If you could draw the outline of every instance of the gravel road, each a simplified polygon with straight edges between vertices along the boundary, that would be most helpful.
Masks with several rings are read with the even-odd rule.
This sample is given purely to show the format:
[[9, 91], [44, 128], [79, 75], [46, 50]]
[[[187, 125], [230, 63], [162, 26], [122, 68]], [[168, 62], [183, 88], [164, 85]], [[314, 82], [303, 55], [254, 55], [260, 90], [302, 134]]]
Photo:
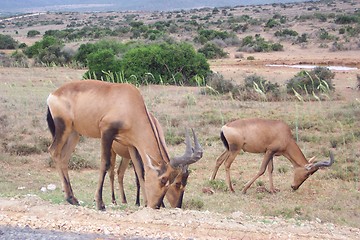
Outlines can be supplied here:
[[141, 208], [134, 212], [130, 212], [109, 209], [103, 212], [83, 207], [72, 206], [67, 204], [51, 204], [35, 196], [29, 196], [24, 198], [14, 199], [6, 199], [0, 198], [0, 239], [81, 239], [123, 239], [127, 240], [144, 239], [154, 239], [158, 240], [173, 239], [295, 239], [347, 239], [360, 239], [360, 229], [334, 225], [330, 223], [303, 221], [292, 219], [283, 219], [276, 217], [249, 216], [237, 211], [228, 215], [205, 211], [201, 211], [174, 209], [165, 209], [155, 210], [147, 208]]

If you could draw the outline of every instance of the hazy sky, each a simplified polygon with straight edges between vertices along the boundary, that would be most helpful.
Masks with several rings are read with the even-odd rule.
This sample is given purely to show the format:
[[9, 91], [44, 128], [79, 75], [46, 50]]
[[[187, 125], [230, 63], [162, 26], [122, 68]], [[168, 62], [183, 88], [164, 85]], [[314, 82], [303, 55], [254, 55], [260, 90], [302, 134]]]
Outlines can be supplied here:
[[244, 0], [224, 0], [220, 1], [216, 0], [196, 0], [198, 1], [190, 0], [134, 0], [130, 1], [126, 0], [0, 0], [0, 12], [27, 12], [50, 11], [116, 11], [139, 10], [148, 10], [152, 11], [157, 10], [164, 11], [180, 9], [186, 9], [206, 7], [236, 6], [239, 5], [253, 5], [292, 2], [303, 2], [306, 0], [252, 0], [248, 1]]

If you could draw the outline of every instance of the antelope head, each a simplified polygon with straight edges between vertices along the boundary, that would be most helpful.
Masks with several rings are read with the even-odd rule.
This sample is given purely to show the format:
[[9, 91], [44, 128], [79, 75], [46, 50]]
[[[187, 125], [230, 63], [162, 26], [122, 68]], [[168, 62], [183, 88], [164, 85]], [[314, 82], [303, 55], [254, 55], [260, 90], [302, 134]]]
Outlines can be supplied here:
[[[196, 162], [201, 159], [203, 154], [203, 150], [201, 146], [198, 141], [197, 137], [193, 129], [192, 130], [194, 141], [194, 149], [192, 146], [188, 131], [184, 134], [186, 135], [185, 139], [186, 147], [185, 152], [182, 156], [171, 158], [169, 164], [162, 163], [158, 165], [154, 165], [153, 159], [149, 156], [148, 161], [149, 167], [153, 170], [144, 172], [149, 175], [148, 179], [159, 179], [153, 182], [147, 181], [145, 183], [145, 187], [147, 190], [146, 185], [151, 186], [154, 190], [154, 184], [158, 184], [160, 185], [156, 188], [160, 191], [147, 191], [146, 193], [148, 202], [148, 206], [154, 208], [159, 208], [165, 195], [165, 193], [169, 202], [172, 207], [181, 207], [182, 203], [182, 199], [189, 174], [188, 170], [188, 166]], [[151, 199], [159, 199], [159, 202], [152, 202]]]
[[186, 139], [185, 137], [186, 149], [184, 155], [180, 157], [175, 157], [170, 160], [171, 166], [177, 170], [172, 173], [173, 177], [169, 178], [173, 181], [170, 182], [168, 190], [166, 194], [166, 197], [171, 206], [175, 208], [175, 207], [182, 208], [182, 203], [183, 197], [189, 174], [189, 170], [188, 169], [189, 165], [194, 163], [201, 159], [203, 155], [203, 150], [201, 146], [198, 141], [197, 137], [193, 129], [192, 130], [194, 141], [194, 148], [192, 147], [188, 131], [186, 131]]
[[334, 157], [332, 152], [330, 152], [330, 160], [328, 161], [324, 161], [312, 163], [314, 162], [310, 161], [309, 163], [302, 167], [296, 167], [294, 170], [294, 180], [291, 186], [291, 187], [293, 190], [297, 190], [306, 179], [311, 175], [316, 172], [319, 168], [324, 167], [330, 167], [334, 162]]

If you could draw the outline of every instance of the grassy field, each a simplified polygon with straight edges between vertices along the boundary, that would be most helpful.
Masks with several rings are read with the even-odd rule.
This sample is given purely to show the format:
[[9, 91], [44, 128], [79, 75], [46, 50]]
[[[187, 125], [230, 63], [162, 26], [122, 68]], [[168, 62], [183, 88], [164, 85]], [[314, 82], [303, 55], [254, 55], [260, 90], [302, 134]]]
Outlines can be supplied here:
[[[1, 21], [2, 33], [30, 46], [41, 39], [46, 31], [73, 28], [80, 30], [88, 27], [118, 29], [134, 21], [142, 22], [153, 29], [156, 23], [171, 22], [172, 28], [163, 35], [175, 40], [189, 42], [197, 49], [203, 46], [194, 40], [200, 29], [214, 29], [233, 33], [237, 37], [221, 41], [214, 39], [228, 54], [226, 58], [209, 61], [211, 70], [220, 73], [224, 78], [237, 84], [243, 84], [245, 78], [255, 74], [273, 83], [278, 83], [282, 90], [280, 100], [261, 99], [257, 101], [244, 101], [227, 94], [207, 94], [204, 86], [192, 87], [153, 85], [139, 87], [149, 110], [156, 116], [165, 131], [165, 137], [171, 156], [182, 155], [185, 146], [183, 142], [185, 127], [194, 127], [204, 150], [204, 156], [200, 161], [190, 166], [190, 175], [184, 198], [184, 209], [230, 214], [240, 212], [249, 215], [276, 217], [294, 219], [295, 225], [301, 225], [303, 220], [360, 228], [360, 66], [359, 23], [355, 21], [347, 24], [336, 23], [336, 17], [346, 13], [356, 17], [359, 1], [335, 0], [283, 5], [242, 6], [221, 9], [218, 13], [209, 8], [177, 12], [95, 13], [48, 13], [37, 16]], [[31, 60], [21, 68], [0, 66], [0, 198], [22, 198], [27, 195], [36, 195], [49, 202], [61, 205], [67, 204], [64, 199], [60, 179], [47, 151], [51, 141], [51, 135], [47, 128], [46, 117], [46, 100], [50, 92], [67, 82], [81, 79], [86, 70], [63, 67], [34, 67]], [[242, 187], [258, 172], [263, 155], [259, 154], [241, 153], [230, 168], [235, 193], [228, 192], [225, 182], [225, 169], [221, 167], [215, 180], [209, 181], [217, 157], [225, 150], [219, 136], [221, 126], [234, 119], [254, 117], [282, 120], [289, 124], [301, 150], [308, 159], [316, 155], [316, 160], [328, 160], [330, 150], [335, 154], [335, 162], [332, 167], [317, 171], [295, 193], [290, 187], [293, 176], [292, 164], [282, 156], [274, 159], [274, 184], [281, 192], [270, 194], [263, 190], [269, 187], [266, 173], [255, 182], [245, 195], [241, 193]], [[266, 64], [307, 64], [325, 66], [334, 65], [356, 67], [353, 71], [335, 71], [333, 82], [336, 92], [320, 101], [305, 96], [303, 101], [286, 96], [284, 89], [285, 83], [298, 73], [300, 69], [281, 67], [270, 67]], [[70, 177], [75, 195], [86, 208], [95, 209], [94, 194], [98, 179], [98, 168], [100, 161], [100, 142], [96, 139], [81, 138], [71, 161]], [[109, 181], [105, 183], [104, 198], [107, 208], [134, 212], [139, 209], [135, 205], [135, 177], [130, 167], [124, 180], [129, 204], [111, 205]], [[282, 43], [284, 51], [272, 52], [256, 52], [250, 49], [239, 49], [240, 39], [259, 34], [271, 43]], [[66, 41], [66, 50], [76, 51], [82, 43], [106, 39], [113, 41], [134, 41], [131, 31], [113, 36], [93, 36]], [[300, 35], [306, 34], [308, 41], [298, 43], [298, 37], [276, 37], [275, 32], [286, 29], [296, 30]], [[285, 22], [275, 27], [265, 27], [270, 19]], [[37, 29], [41, 34], [28, 38], [27, 32]], [[41, 191], [50, 184], [56, 184], [56, 190]], [[0, 57], [10, 56], [13, 50], [3, 50]], [[147, 39], [138, 39], [146, 43], [151, 41]], [[245, 23], [243, 17], [249, 18]]]
[[[185, 147], [179, 143], [183, 137], [185, 127], [193, 127], [197, 132], [204, 149], [204, 158], [190, 167], [191, 171], [184, 199], [184, 208], [205, 211], [227, 213], [237, 211], [253, 215], [278, 216], [300, 220], [313, 220], [360, 227], [360, 197], [359, 190], [360, 108], [359, 99], [313, 102], [286, 101], [274, 102], [259, 101], [255, 102], [234, 100], [227, 96], [202, 94], [202, 87], [147, 86], [139, 87], [150, 110], [159, 120], [165, 130], [171, 156], [180, 155]], [[65, 204], [59, 178], [46, 149], [52, 140], [45, 121], [46, 99], [49, 93], [65, 82], [81, 78], [83, 71], [64, 68], [0, 68], [0, 138], [1, 142], [0, 155], [0, 197], [15, 198], [29, 194], [33, 194], [53, 203]], [[259, 117], [273, 119], [282, 119], [290, 125], [301, 149], [307, 158], [314, 156], [319, 160], [328, 159], [329, 150], [334, 151], [336, 162], [331, 168], [320, 170], [306, 181], [297, 192], [293, 192], [290, 187], [293, 171], [289, 161], [282, 157], [275, 158], [274, 184], [281, 192], [272, 195], [263, 191], [263, 186], [268, 187], [268, 178], [266, 174], [257, 180], [245, 196], [241, 192], [242, 186], [257, 172], [262, 158], [261, 154], [244, 153], [237, 157], [231, 169], [235, 193], [228, 192], [225, 182], [225, 172], [222, 166], [215, 181], [209, 181], [216, 159], [224, 149], [219, 138], [220, 126], [231, 120], [248, 117]], [[74, 192], [83, 205], [94, 208], [93, 198], [98, 176], [97, 167], [99, 163], [100, 144], [98, 140], [82, 138], [72, 159], [73, 164], [81, 169], [70, 171]], [[109, 185], [106, 181], [104, 196], [107, 207], [135, 211], [135, 184], [133, 172], [130, 168], [125, 180], [129, 205], [111, 206]], [[53, 183], [58, 187], [53, 191], [42, 192], [41, 188]], [[214, 190], [213, 194], [206, 193], [208, 188]], [[81, 168], [84, 164], [90, 168]]]

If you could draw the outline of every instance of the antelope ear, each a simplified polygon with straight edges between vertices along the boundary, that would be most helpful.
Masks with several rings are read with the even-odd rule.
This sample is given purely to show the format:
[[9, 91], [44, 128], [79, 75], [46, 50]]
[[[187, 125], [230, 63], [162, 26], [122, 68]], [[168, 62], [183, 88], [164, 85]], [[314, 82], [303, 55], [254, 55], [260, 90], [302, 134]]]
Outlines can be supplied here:
[[160, 170], [160, 166], [158, 166], [154, 165], [152, 159], [154, 159], [150, 156], [146, 154], [147, 166], [151, 169], [155, 171], [159, 171]]
[[313, 156], [313, 157], [309, 159], [309, 163], [313, 163], [315, 161], [316, 157], [317, 156]]

